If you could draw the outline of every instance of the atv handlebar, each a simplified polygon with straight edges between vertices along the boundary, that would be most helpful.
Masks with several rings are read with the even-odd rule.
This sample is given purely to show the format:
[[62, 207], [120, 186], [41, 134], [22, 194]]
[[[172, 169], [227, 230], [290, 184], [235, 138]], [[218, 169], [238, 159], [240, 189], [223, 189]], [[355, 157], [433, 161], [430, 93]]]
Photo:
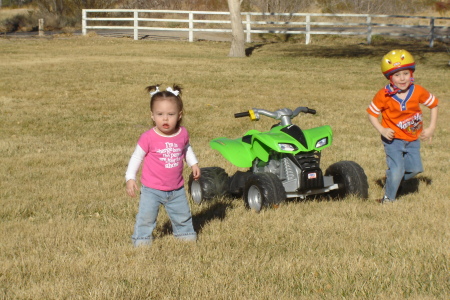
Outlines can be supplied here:
[[250, 115], [249, 111], [244, 112], [236, 113], [234, 115], [235, 118], [238, 118], [250, 116]]
[[260, 120], [260, 114], [277, 120], [281, 120], [281, 125], [292, 125], [291, 119], [297, 116], [301, 112], [303, 113], [316, 114], [316, 110], [305, 107], [298, 107], [293, 111], [287, 108], [280, 109], [276, 111], [271, 112], [263, 109], [254, 108], [251, 110], [244, 112], [236, 113], [234, 114], [235, 118], [247, 117], [248, 116], [253, 120]]
[[310, 109], [307, 107], [297, 107], [294, 111], [292, 117], [290, 118], [292, 118], [298, 115], [300, 112], [312, 114], [316, 114], [316, 110], [312, 109]]

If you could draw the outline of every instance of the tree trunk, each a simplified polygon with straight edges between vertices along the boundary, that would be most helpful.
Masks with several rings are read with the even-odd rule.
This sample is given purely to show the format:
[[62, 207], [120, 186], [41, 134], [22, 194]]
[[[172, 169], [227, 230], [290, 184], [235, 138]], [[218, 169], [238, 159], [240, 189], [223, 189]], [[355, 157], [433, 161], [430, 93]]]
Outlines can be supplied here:
[[232, 37], [231, 48], [229, 53], [229, 57], [245, 57], [245, 41], [244, 30], [243, 28], [240, 7], [240, 0], [227, 0], [229, 8], [230, 14], [231, 25], [232, 33]]

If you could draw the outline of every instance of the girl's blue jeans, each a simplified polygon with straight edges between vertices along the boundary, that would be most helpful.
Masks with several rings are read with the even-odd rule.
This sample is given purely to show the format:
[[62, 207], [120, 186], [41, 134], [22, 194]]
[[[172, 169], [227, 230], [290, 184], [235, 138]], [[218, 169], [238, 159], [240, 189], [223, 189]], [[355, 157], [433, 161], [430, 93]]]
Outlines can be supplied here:
[[418, 140], [412, 142], [408, 142], [403, 140], [397, 139], [390, 141], [383, 139], [383, 143], [386, 155], [386, 161], [388, 169], [386, 171], [385, 197], [392, 201], [395, 200], [398, 189], [402, 181], [411, 179], [412, 178], [419, 173], [423, 172], [423, 168], [420, 153], [420, 141]]
[[197, 235], [193, 227], [192, 218], [184, 187], [177, 190], [169, 191], [162, 191], [143, 186], [142, 186], [138, 213], [136, 216], [136, 221], [132, 238], [133, 246], [147, 245], [151, 245], [152, 241], [152, 233], [156, 226], [156, 222], [160, 206], [163, 205], [172, 223], [173, 233], [176, 238], [184, 240], [193, 241], [197, 240]]

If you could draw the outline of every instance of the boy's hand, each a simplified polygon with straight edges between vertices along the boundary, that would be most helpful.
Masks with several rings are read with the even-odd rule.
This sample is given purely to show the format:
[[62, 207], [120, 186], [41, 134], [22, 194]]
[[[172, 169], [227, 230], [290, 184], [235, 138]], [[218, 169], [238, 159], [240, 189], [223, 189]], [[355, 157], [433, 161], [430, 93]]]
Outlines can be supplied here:
[[377, 131], [385, 138], [390, 141], [393, 140], [395, 133], [394, 135], [394, 130], [390, 128], [384, 128], [378, 120], [379, 119], [375, 117], [369, 114], [368, 113], [368, 117], [370, 122]]
[[200, 178], [201, 174], [200, 167], [199, 169], [198, 164], [196, 164], [191, 166], [192, 170], [192, 172], [194, 180], [198, 180]]
[[429, 141], [427, 142], [431, 143], [435, 128], [436, 128], [438, 112], [438, 106], [435, 106], [435, 107], [431, 109], [431, 113], [430, 124], [427, 128], [423, 129], [423, 130], [419, 138], [424, 141]]
[[136, 197], [136, 192], [138, 189], [138, 187], [135, 180], [131, 179], [126, 182], [126, 190], [127, 194], [131, 197]]
[[387, 140], [391, 141], [394, 137], [394, 130], [390, 128], [383, 128], [380, 132], [382, 136], [386, 138]]
[[421, 140], [425, 141], [429, 141], [431, 143], [434, 130], [430, 128], [427, 128], [423, 130], [419, 137]]

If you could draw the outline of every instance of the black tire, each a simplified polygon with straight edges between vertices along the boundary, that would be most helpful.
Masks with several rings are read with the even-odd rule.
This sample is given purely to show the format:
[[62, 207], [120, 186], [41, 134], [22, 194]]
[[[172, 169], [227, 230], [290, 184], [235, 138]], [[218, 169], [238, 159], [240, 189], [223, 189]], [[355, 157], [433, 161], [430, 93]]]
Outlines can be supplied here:
[[337, 199], [341, 199], [349, 195], [354, 195], [363, 199], [368, 199], [368, 186], [369, 188], [367, 177], [363, 169], [360, 165], [355, 162], [351, 161], [340, 161], [329, 166], [325, 173], [326, 176], [333, 176], [334, 183], [336, 183], [339, 185], [339, 189], [331, 191], [330, 194], [331, 197]]
[[198, 204], [205, 200], [209, 200], [215, 197], [220, 197], [228, 195], [229, 178], [225, 170], [219, 167], [207, 167], [205, 168], [201, 168], [201, 176], [199, 180], [194, 180], [192, 173], [190, 174], [188, 184], [190, 194], [194, 202]]
[[237, 198], [241, 198], [243, 196], [245, 184], [246, 183], [248, 178], [254, 174], [250, 171], [245, 172], [239, 171], [236, 172], [236, 173], [231, 176], [230, 177], [230, 182], [229, 189], [230, 195]]
[[244, 188], [244, 200], [247, 208], [254, 210], [256, 212], [260, 212], [262, 208], [269, 207], [278, 207], [278, 205], [286, 199], [286, 195], [285, 190], [280, 179], [274, 174], [265, 172], [266, 173], [256, 173], [249, 176]]

